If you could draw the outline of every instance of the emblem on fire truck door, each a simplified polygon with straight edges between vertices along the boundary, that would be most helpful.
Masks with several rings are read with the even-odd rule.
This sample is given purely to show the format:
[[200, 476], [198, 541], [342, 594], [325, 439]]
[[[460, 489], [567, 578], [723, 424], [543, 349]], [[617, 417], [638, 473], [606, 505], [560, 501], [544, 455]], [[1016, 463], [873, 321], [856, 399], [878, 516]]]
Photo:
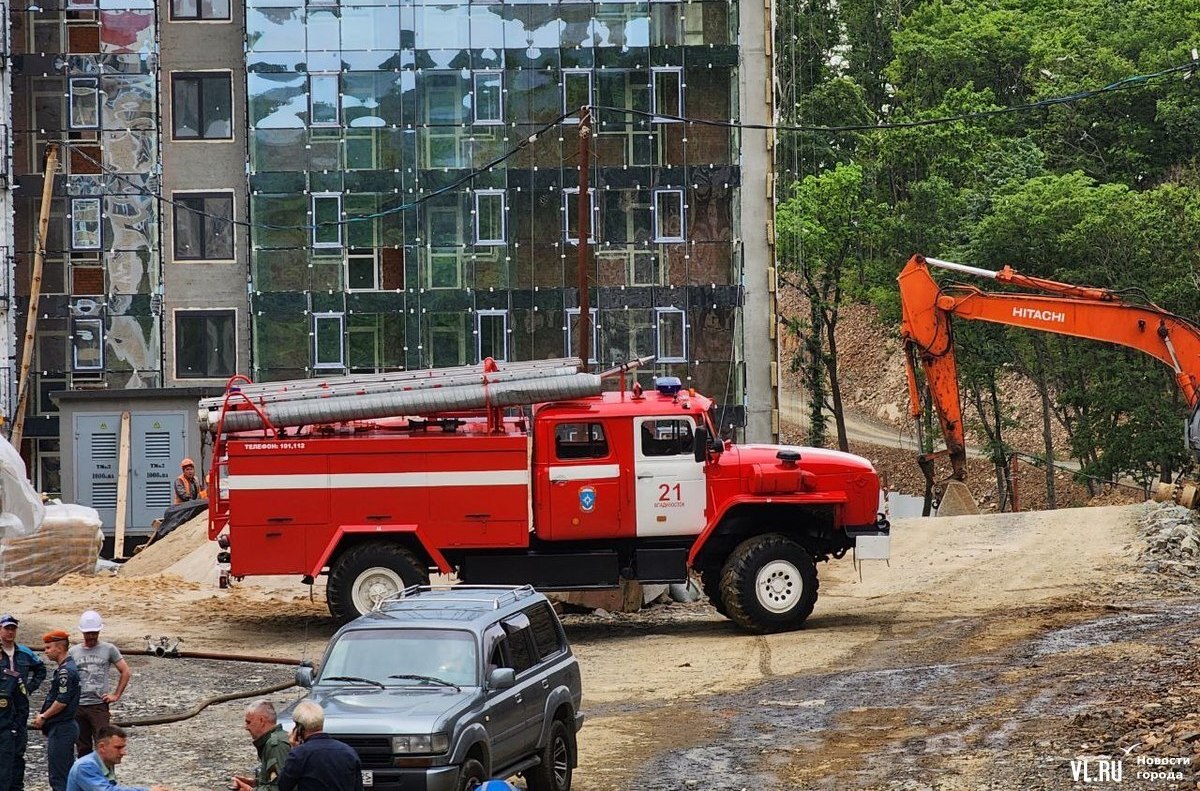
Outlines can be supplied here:
[[589, 513], [594, 510], [596, 503], [596, 493], [594, 488], [590, 486], [580, 487], [579, 494], [579, 500], [580, 508], [584, 513]]

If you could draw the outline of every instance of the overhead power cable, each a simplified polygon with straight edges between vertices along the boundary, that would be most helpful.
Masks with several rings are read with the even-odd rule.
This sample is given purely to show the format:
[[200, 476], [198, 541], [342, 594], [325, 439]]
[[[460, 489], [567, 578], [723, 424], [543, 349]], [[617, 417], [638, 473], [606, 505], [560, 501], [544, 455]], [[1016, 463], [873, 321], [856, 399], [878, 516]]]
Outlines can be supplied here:
[[753, 124], [707, 119], [693, 118], [613, 106], [594, 106], [594, 110], [646, 117], [652, 119], [728, 128], [773, 131], [785, 131], [815, 133], [832, 133], [905, 129], [939, 125], [959, 121], [979, 120], [1009, 114], [1039, 110], [1055, 106], [1075, 103], [1106, 94], [1143, 86], [1171, 75], [1182, 73], [1189, 77], [1200, 69], [1200, 62], [1193, 61], [1156, 72], [1129, 76], [1103, 87], [1045, 99], [1030, 103], [919, 120], [838, 126]]
[[[591, 110], [645, 117], [651, 120], [667, 121], [735, 129], [829, 133], [889, 130], [931, 126], [958, 121], [974, 120], [1074, 103], [1114, 92], [1142, 86], [1171, 75], [1182, 73], [1189, 77], [1200, 69], [1200, 62], [1193, 61], [1156, 72], [1130, 76], [1100, 88], [1083, 91], [1026, 104], [920, 120], [841, 126], [755, 124], [697, 118], [604, 105], [592, 105]], [[97, 160], [85, 150], [90, 146], [66, 139], [54, 141], [100, 169], [106, 175], [132, 188], [135, 193], [151, 197], [160, 203], [235, 226], [273, 231], [313, 230], [370, 221], [410, 210], [435, 198], [453, 191], [513, 157], [543, 134], [578, 113], [570, 111], [543, 125], [511, 149], [487, 163], [470, 171], [449, 184], [404, 204], [369, 214], [351, 216], [329, 222], [287, 225], [239, 220], [196, 209], [178, 202], [144, 186]]]
[[99, 161], [85, 151], [85, 147], [75, 141], [63, 140], [53, 141], [60, 145], [72, 149], [74, 153], [102, 170], [104, 174], [131, 187], [139, 194], [155, 198], [158, 202], [178, 208], [199, 216], [207, 217], [236, 226], [275, 231], [304, 230], [308, 231], [369, 221], [407, 211], [442, 195], [448, 193], [469, 182], [516, 155], [546, 132], [574, 114], [575, 112], [563, 114], [554, 120], [543, 125], [508, 151], [485, 164], [472, 170], [450, 183], [407, 203], [376, 212], [343, 218], [336, 221], [296, 225], [283, 225], [239, 220], [195, 209], [147, 188]]

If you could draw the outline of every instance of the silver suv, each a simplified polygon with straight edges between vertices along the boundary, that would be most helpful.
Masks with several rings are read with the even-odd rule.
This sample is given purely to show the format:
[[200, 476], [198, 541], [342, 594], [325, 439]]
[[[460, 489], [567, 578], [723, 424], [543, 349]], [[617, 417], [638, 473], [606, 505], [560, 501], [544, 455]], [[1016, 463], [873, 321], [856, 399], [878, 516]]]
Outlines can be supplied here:
[[457, 586], [444, 587], [414, 586], [381, 603], [376, 610], [347, 624], [334, 635], [318, 670], [301, 666], [296, 675], [298, 685], [312, 689], [309, 697], [324, 707], [326, 733], [356, 749], [361, 759], [365, 789], [469, 791], [488, 779], [523, 775], [530, 791], [569, 791], [577, 760], [576, 735], [582, 724], [580, 671], [555, 612], [546, 598], [531, 587]]

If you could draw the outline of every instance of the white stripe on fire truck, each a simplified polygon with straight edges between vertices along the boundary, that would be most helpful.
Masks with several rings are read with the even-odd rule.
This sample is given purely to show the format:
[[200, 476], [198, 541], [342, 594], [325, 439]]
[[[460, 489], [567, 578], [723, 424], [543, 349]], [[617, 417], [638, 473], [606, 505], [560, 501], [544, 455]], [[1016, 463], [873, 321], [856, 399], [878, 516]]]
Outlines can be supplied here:
[[558, 466], [549, 468], [549, 477], [551, 481], [565, 481], [588, 480], [618, 478], [620, 474], [620, 466], [615, 464], [602, 465]]
[[528, 486], [528, 471], [522, 470], [386, 473], [284, 474], [250, 475], [231, 475], [228, 479], [228, 489], [233, 490], [279, 490], [324, 488], [341, 489], [359, 489], [364, 488], [458, 486], [470, 487], [491, 486]]

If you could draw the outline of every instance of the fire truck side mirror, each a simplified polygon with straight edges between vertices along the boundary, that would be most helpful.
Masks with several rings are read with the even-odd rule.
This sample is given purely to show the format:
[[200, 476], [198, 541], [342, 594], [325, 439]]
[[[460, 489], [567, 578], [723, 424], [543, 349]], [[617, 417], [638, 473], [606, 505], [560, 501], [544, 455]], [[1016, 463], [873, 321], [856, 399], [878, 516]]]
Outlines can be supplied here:
[[707, 461], [709, 446], [709, 438], [707, 426], [697, 426], [694, 435], [693, 448], [694, 458], [697, 463], [702, 463]]

